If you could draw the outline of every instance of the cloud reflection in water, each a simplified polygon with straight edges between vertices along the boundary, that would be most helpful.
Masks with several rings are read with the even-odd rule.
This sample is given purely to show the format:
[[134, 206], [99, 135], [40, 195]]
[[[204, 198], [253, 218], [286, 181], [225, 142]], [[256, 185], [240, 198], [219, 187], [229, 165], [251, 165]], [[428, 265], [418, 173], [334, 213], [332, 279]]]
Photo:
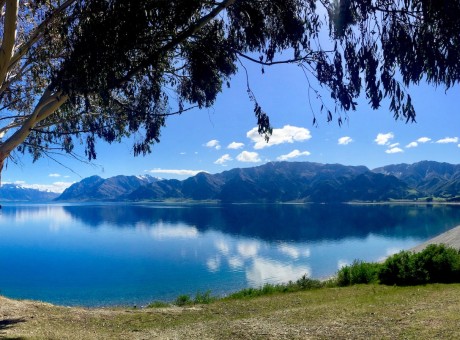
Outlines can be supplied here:
[[309, 248], [301, 249], [301, 248], [283, 243], [278, 246], [278, 250], [282, 253], [294, 259], [298, 259], [300, 257], [309, 257], [311, 252]]
[[[300, 247], [283, 243], [278, 245], [257, 240], [240, 240], [234, 243], [229, 242], [223, 239], [219, 239], [213, 243], [218, 252], [215, 256], [210, 256], [206, 262], [207, 270], [214, 273], [221, 269], [221, 263], [226, 261], [231, 271], [238, 271], [244, 273], [248, 286], [259, 287], [267, 283], [280, 283], [296, 280], [303, 275], [311, 276], [311, 268], [304, 263], [296, 264], [302, 258], [310, 257], [310, 249], [305, 247]], [[279, 258], [281, 254], [291, 259], [290, 262]]]
[[150, 230], [150, 234], [154, 239], [159, 240], [167, 238], [184, 238], [191, 239], [199, 237], [199, 232], [196, 227], [180, 223], [174, 224], [159, 222], [153, 226]]
[[261, 258], [254, 258], [252, 264], [249, 268], [246, 268], [246, 277], [250, 286], [259, 287], [266, 283], [279, 283], [291, 281], [295, 281], [303, 275], [311, 276], [311, 269], [307, 266], [289, 264], [289, 265], [277, 261]]

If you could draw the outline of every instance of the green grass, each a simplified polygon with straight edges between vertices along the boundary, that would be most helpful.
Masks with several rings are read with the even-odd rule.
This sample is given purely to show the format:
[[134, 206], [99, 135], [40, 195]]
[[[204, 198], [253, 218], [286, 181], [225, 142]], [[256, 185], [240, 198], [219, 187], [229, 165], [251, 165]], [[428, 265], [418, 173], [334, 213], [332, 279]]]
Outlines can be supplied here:
[[[370, 284], [344, 287], [313, 289], [288, 293], [272, 292], [268, 295], [251, 298], [218, 300], [208, 304], [180, 307], [133, 309], [110, 308], [96, 309], [67, 308], [45, 304], [6, 300], [0, 301], [0, 309], [8, 320], [21, 320], [0, 329], [0, 338], [49, 339], [129, 339], [133, 338], [164, 339], [174, 338], [183, 339], [327, 339], [331, 338], [374, 339], [451, 339], [460, 338], [459, 318], [460, 312], [460, 284], [438, 284], [404, 287]], [[9, 305], [14, 309], [6, 311]]]
[[[404, 252], [394, 255], [382, 263], [367, 263], [358, 261], [340, 270], [335, 278], [327, 281], [314, 280], [304, 276], [296, 281], [275, 285], [267, 284], [262, 287], [245, 289], [223, 298], [213, 297], [210, 292], [198, 292], [193, 299], [188, 295], [180, 295], [173, 305], [157, 301], [142, 309], [105, 308], [95, 309], [67, 308], [26, 301], [16, 301], [0, 298], [0, 314], [4, 315], [0, 329], [0, 338], [49, 339], [81, 339], [86, 338], [109, 339], [143, 338], [232, 339], [294, 339], [317, 338], [390, 339], [447, 339], [460, 338], [460, 283], [434, 284], [430, 282], [460, 282], [460, 253], [456, 250], [442, 246], [430, 246], [418, 254]], [[423, 285], [409, 286], [409, 284], [422, 283]], [[379, 284], [383, 280], [387, 285]]]

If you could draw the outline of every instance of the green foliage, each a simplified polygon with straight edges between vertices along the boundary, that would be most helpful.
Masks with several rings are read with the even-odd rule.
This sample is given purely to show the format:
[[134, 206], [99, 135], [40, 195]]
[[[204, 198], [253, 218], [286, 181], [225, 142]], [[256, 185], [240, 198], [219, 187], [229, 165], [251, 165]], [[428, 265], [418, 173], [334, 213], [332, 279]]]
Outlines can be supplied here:
[[383, 263], [381, 270], [379, 274], [379, 279], [382, 284], [393, 285], [413, 285], [422, 284], [426, 282], [429, 274], [421, 268], [417, 267], [415, 259], [417, 257], [412, 253], [407, 251], [403, 251], [390, 257]]
[[231, 299], [242, 299], [251, 298], [279, 293], [285, 293], [302, 291], [316, 289], [324, 287], [324, 281], [316, 280], [309, 278], [304, 274], [301, 278], [294, 282], [290, 281], [284, 284], [266, 284], [259, 288], [247, 288], [231, 294], [226, 298]]
[[380, 264], [376, 263], [369, 263], [355, 260], [351, 265], [342, 267], [337, 273], [336, 284], [339, 286], [347, 286], [357, 284], [361, 284], [378, 283], [378, 275], [380, 267]]
[[370, 263], [359, 261], [354, 261], [352, 265], [341, 268], [332, 284], [339, 286], [347, 286], [355, 284], [381, 283], [388, 285], [398, 285], [402, 286], [417, 285], [431, 283], [449, 283], [460, 282], [460, 254], [458, 250], [441, 245], [430, 245], [419, 253], [415, 253], [408, 251], [403, 251], [390, 257], [383, 263]]
[[447, 283], [460, 282], [460, 253], [453, 248], [449, 248], [444, 245], [430, 245], [423, 251], [417, 255], [417, 265], [429, 273], [428, 282], [435, 283]]
[[190, 295], [181, 295], [177, 297], [174, 303], [175, 305], [180, 306], [185, 306], [195, 304], [208, 304], [216, 300], [217, 300], [217, 298], [213, 296], [212, 296], [210, 291], [207, 291], [203, 293], [197, 292], [194, 299], [191, 298]]
[[200, 292], [196, 293], [196, 295], [193, 302], [196, 304], [208, 304], [216, 300], [218, 298], [211, 296], [211, 292], [209, 290], [203, 293]]
[[[307, 77], [306, 86], [311, 88], [314, 83], [330, 92], [330, 101], [313, 88], [325, 117], [330, 122], [335, 114], [340, 126], [347, 117], [346, 112], [356, 109], [358, 99], [364, 95], [373, 109], [378, 109], [386, 98], [393, 116], [415, 122], [415, 109], [410, 95], [405, 92], [409, 84], [417, 84], [423, 79], [432, 84], [451, 87], [460, 81], [460, 24], [460, 2], [415, 0], [383, 1], [341, 0], [328, 1], [273, 0], [269, 1], [231, 0], [214, 1], [194, 0], [159, 1], [155, 0], [83, 0], [19, 2], [17, 26], [5, 29], [6, 22], [0, 22], [3, 31], [18, 31], [14, 56], [0, 67], [0, 74], [9, 74], [0, 85], [0, 105], [9, 110], [1, 125], [13, 144], [1, 150], [5, 158], [16, 146], [20, 152], [30, 152], [35, 160], [56, 144], [66, 152], [72, 152], [75, 142], [85, 144], [85, 153], [90, 160], [96, 157], [95, 145], [98, 138], [111, 143], [136, 134], [133, 150], [134, 155], [150, 153], [152, 144], [159, 142], [161, 129], [165, 126], [167, 116], [182, 113], [194, 107], [210, 107], [240, 66], [245, 69], [244, 61], [259, 64], [262, 70], [274, 64], [289, 63], [300, 66]], [[28, 134], [19, 136], [13, 133], [33, 110], [40, 97], [47, 102], [51, 93], [59, 104], [27, 128]], [[268, 115], [258, 102], [248, 83], [247, 93], [253, 104], [259, 132], [268, 138], [272, 131]], [[329, 28], [330, 41], [323, 42]], [[14, 2], [7, 2], [5, 8], [10, 9]], [[329, 17], [322, 15], [326, 9]]]
[[192, 304], [193, 302], [190, 297], [189, 295], [181, 295], [177, 297], [175, 301], [175, 305], [179, 306], [183, 306]]
[[323, 282], [309, 278], [305, 273], [302, 277], [295, 282], [295, 286], [297, 286], [299, 290], [307, 290], [321, 288], [324, 286]]
[[277, 291], [279, 292], [283, 290], [281, 289], [277, 289], [277, 286], [269, 284], [265, 284], [265, 285], [259, 288], [247, 288], [231, 294], [226, 298], [231, 299], [241, 299], [252, 298], [260, 296], [272, 294]]
[[379, 273], [379, 279], [381, 283], [389, 285], [413, 285], [431, 283], [447, 283], [460, 282], [460, 254], [458, 250], [441, 245], [430, 245], [419, 253], [413, 253], [405, 251], [401, 252], [390, 257], [384, 262]]

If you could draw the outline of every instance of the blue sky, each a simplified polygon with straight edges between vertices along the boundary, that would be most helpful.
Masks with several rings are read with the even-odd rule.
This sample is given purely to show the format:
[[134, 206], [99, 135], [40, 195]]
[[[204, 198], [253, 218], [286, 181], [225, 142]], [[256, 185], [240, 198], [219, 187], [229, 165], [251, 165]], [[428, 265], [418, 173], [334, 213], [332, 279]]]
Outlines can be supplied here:
[[[109, 145], [100, 141], [97, 145], [97, 159], [90, 165], [67, 157], [56, 157], [65, 167], [46, 157], [33, 164], [28, 156], [21, 157], [19, 164], [9, 163], [2, 175], [2, 183], [16, 183], [31, 187], [60, 191], [71, 184], [91, 175], [98, 175], [105, 178], [117, 175], [140, 175], [149, 174], [156, 177], [184, 179], [200, 171], [216, 173], [238, 167], [251, 167], [278, 160], [364, 165], [370, 168], [397, 163], [411, 163], [423, 160], [432, 160], [457, 164], [460, 159], [460, 118], [458, 106], [458, 87], [450, 89], [446, 94], [443, 88], [437, 88], [424, 84], [409, 88], [417, 113], [417, 123], [413, 124], [400, 120], [395, 121], [385, 101], [379, 110], [373, 111], [363, 97], [359, 102], [358, 110], [348, 114], [349, 120], [339, 128], [335, 117], [332, 123], [326, 123], [326, 116], [319, 113], [320, 104], [311, 91], [309, 101], [307, 80], [301, 69], [294, 65], [282, 65], [266, 68], [263, 76], [259, 66], [246, 63], [251, 87], [263, 109], [269, 114], [275, 132], [268, 144], [257, 134], [253, 106], [246, 93], [246, 75], [242, 70], [231, 80], [231, 88], [225, 88], [211, 109], [189, 111], [179, 116], [170, 117], [162, 133], [161, 142], [153, 147], [153, 153], [145, 157], [133, 157], [132, 141]], [[327, 99], [328, 95], [312, 81], [313, 86]], [[312, 125], [313, 117], [312, 108], [319, 123], [317, 127]]]

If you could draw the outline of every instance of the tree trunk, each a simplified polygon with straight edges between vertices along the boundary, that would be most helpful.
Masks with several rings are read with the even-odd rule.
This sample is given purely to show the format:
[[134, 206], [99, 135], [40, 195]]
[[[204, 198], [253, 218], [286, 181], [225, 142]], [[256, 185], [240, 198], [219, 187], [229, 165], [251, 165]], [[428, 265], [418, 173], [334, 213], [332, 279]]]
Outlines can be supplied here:
[[4, 164], [6, 157], [4, 159], [3, 156], [0, 156], [1, 157], [0, 160], [0, 188], [2, 184], [2, 173], [4, 165]]

